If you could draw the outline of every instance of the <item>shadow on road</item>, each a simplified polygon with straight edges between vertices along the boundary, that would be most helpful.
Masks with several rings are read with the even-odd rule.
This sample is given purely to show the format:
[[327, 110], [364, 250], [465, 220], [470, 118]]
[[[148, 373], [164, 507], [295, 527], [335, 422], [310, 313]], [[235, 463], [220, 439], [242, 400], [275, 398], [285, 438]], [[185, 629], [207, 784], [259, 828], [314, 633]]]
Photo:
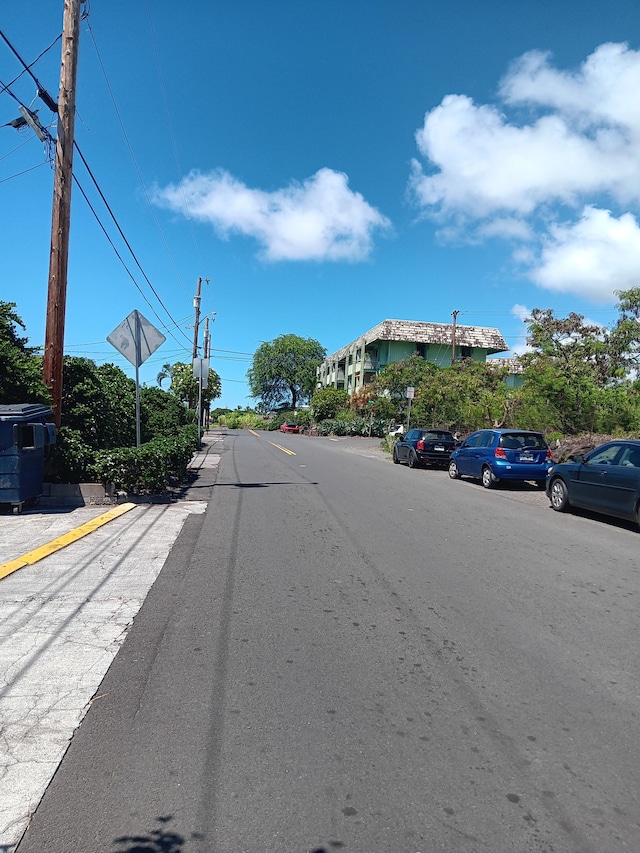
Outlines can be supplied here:
[[[185, 839], [180, 835], [165, 828], [151, 830], [147, 835], [141, 835], [123, 836], [114, 840], [114, 844], [119, 848], [112, 853], [178, 853], [182, 850]], [[168, 824], [173, 820], [173, 816], [164, 816], [156, 819], [161, 824]]]

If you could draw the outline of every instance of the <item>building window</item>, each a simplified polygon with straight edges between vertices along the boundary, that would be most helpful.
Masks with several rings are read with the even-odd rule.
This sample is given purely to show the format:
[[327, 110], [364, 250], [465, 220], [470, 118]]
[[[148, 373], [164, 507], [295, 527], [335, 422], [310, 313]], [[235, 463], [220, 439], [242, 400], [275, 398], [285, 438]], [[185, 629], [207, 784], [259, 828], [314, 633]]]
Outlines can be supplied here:
[[426, 344], [424, 343], [417, 343], [416, 346], [416, 351], [419, 356], [423, 358], [427, 357], [426, 356]]
[[460, 351], [461, 349], [461, 358], [471, 358], [472, 354], [472, 347], [468, 346], [461, 346]]

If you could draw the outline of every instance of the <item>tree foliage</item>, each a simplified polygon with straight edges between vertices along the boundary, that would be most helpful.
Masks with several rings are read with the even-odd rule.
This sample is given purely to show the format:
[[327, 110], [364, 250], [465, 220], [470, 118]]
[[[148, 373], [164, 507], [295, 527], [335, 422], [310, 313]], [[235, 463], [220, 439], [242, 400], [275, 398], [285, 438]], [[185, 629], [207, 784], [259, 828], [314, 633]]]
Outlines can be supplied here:
[[[169, 391], [183, 403], [194, 409], [197, 404], [199, 394], [198, 381], [194, 376], [192, 365], [180, 362], [174, 364], [165, 364], [157, 377], [158, 386], [162, 387], [162, 383], [167, 377], [170, 381]], [[211, 367], [209, 370], [207, 388], [202, 389], [201, 405], [203, 412], [208, 410], [212, 401], [221, 396], [221, 378]]]
[[82, 357], [64, 357], [63, 366], [62, 423], [65, 428], [79, 433], [87, 446], [96, 450], [135, 445], [135, 381], [126, 376], [120, 368], [112, 364], [97, 365], [90, 359]]
[[580, 314], [572, 313], [565, 317], [557, 317], [551, 309], [534, 309], [528, 320], [528, 351], [520, 358], [524, 368], [522, 388], [508, 388], [504, 380], [507, 372], [488, 361], [481, 363], [465, 360], [445, 368], [429, 364], [418, 356], [390, 365], [375, 379], [377, 393], [398, 403], [398, 420], [405, 420], [408, 405], [404, 397], [407, 387], [414, 386], [415, 394], [411, 409], [412, 425], [443, 426], [466, 431], [488, 426], [512, 426], [568, 435], [586, 431], [605, 433], [627, 433], [640, 431], [640, 288], [617, 292], [619, 317], [610, 328], [590, 323]]
[[294, 410], [299, 403], [309, 400], [316, 385], [316, 370], [327, 353], [318, 341], [310, 338], [303, 338], [293, 334], [285, 334], [269, 342], [263, 342], [254, 355], [252, 367], [246, 372], [252, 397], [259, 398], [267, 409], [274, 408], [282, 404], [288, 404]]
[[583, 430], [609, 432], [638, 430], [638, 391], [635, 373], [640, 362], [640, 287], [617, 293], [619, 317], [610, 329], [586, 322], [582, 315], [573, 312], [565, 318], [557, 318], [550, 309], [534, 309], [528, 322], [529, 332], [527, 341], [531, 349], [523, 357], [525, 383], [520, 395], [521, 417], [526, 411], [527, 419], [542, 429], [559, 431], [565, 434], [574, 434]]
[[42, 380], [42, 360], [35, 355], [36, 350], [28, 345], [28, 338], [20, 336], [18, 329], [25, 329], [23, 322], [15, 310], [16, 304], [0, 301], [0, 404], [10, 404], [31, 402], [50, 403], [49, 392]]
[[180, 400], [174, 395], [157, 387], [151, 387], [143, 386], [140, 390], [140, 409], [141, 439], [142, 443], [151, 441], [160, 436], [176, 435], [183, 426], [193, 422], [193, 413], [188, 411]]
[[315, 391], [311, 399], [311, 411], [316, 421], [320, 421], [330, 418], [335, 418], [339, 411], [346, 409], [349, 403], [349, 395], [345, 390], [328, 387], [323, 389]]

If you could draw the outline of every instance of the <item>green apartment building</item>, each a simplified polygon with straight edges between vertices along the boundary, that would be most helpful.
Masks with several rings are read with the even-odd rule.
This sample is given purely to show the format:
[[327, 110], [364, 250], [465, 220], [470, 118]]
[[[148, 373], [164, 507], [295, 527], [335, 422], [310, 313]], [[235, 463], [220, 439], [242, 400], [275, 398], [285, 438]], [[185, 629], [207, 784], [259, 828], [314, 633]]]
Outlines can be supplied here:
[[[325, 359], [317, 371], [317, 388], [332, 387], [345, 390], [351, 394], [370, 383], [381, 370], [391, 363], [405, 360], [416, 354], [437, 365], [448, 366], [455, 360], [468, 358], [485, 363], [488, 357], [508, 350], [507, 344], [498, 329], [483, 327], [387, 319]], [[509, 385], [517, 385], [521, 369], [517, 359], [499, 358], [495, 362], [510, 368]]]

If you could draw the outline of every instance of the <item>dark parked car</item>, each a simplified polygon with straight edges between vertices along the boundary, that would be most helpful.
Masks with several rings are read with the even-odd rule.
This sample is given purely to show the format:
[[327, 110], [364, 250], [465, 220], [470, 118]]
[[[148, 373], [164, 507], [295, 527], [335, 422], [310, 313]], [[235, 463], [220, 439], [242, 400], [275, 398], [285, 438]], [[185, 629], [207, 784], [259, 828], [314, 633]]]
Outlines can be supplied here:
[[551, 464], [551, 453], [543, 435], [537, 432], [512, 429], [483, 429], [475, 432], [468, 436], [452, 454], [449, 466], [449, 474], [452, 480], [464, 475], [479, 479], [485, 488], [490, 488], [500, 480], [521, 481], [535, 481], [539, 488], [544, 488], [548, 469]]
[[553, 510], [564, 512], [570, 505], [640, 523], [640, 441], [630, 440], [618, 440], [606, 443], [583, 455], [575, 455], [571, 461], [553, 465], [549, 470], [546, 488]]
[[406, 435], [395, 443], [393, 450], [393, 462], [397, 464], [406, 462], [411, 468], [430, 466], [446, 468], [456, 444], [454, 437], [449, 431], [437, 429], [421, 429], [415, 428], [409, 430]]
[[299, 433], [299, 426], [292, 422], [285, 422], [280, 426], [279, 431], [287, 433]]

